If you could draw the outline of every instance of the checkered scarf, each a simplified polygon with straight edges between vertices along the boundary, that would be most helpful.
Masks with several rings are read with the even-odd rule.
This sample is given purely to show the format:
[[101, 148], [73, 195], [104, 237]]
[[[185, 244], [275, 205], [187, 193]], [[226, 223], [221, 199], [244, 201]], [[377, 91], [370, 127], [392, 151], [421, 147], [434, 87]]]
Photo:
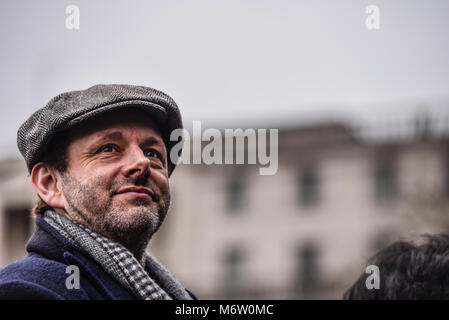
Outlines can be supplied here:
[[44, 220], [57, 230], [65, 237], [76, 247], [90, 256], [104, 268], [107, 272], [138, 297], [145, 300], [169, 300], [173, 299], [190, 300], [191, 296], [175, 278], [155, 259], [147, 253], [145, 253], [145, 270], [129, 250], [120, 244], [112, 241], [105, 237], [72, 220], [65, 217], [50, 210], [47, 210], [44, 215]]

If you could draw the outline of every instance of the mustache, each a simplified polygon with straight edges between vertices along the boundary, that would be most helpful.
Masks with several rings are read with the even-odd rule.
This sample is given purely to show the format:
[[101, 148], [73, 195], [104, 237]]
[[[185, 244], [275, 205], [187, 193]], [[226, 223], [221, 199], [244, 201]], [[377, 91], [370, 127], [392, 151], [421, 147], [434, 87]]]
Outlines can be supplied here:
[[149, 189], [152, 191], [155, 198], [154, 200], [158, 202], [161, 197], [161, 195], [159, 189], [148, 178], [148, 174], [147, 177], [143, 176], [136, 179], [128, 178], [115, 182], [112, 188], [111, 189], [113, 190], [113, 194], [117, 193], [118, 191], [119, 190], [125, 187], [135, 186], [138, 187], [144, 187]]

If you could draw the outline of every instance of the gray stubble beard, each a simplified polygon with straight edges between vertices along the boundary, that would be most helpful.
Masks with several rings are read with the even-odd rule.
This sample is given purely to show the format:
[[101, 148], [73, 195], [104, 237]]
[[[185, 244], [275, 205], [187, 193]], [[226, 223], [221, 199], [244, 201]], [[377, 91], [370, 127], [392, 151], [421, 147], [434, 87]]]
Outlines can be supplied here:
[[132, 251], [142, 247], [145, 249], [151, 238], [158, 230], [161, 226], [166, 216], [170, 203], [170, 192], [163, 199], [163, 205], [156, 208], [146, 208], [145, 205], [149, 201], [136, 199], [134, 208], [138, 211], [133, 214], [134, 219], [128, 219], [124, 214], [126, 211], [125, 205], [120, 204], [113, 206], [113, 199], [111, 194], [107, 200], [106, 204], [100, 207], [96, 204], [103, 203], [89, 182], [95, 181], [95, 177], [90, 179], [87, 183], [83, 184], [75, 178], [67, 173], [62, 175], [63, 185], [63, 192], [71, 212], [67, 212], [70, 218], [74, 219], [96, 232], [111, 239], [116, 242], [120, 243]]

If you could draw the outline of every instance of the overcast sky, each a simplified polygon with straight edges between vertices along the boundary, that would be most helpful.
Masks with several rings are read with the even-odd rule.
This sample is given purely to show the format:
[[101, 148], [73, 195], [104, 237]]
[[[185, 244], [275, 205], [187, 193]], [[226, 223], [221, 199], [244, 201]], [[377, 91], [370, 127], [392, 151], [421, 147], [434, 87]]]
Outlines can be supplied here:
[[[43, 106], [54, 96], [65, 91], [83, 89], [98, 83], [126, 83], [150, 86], [164, 91], [173, 97], [180, 107], [187, 125], [194, 120], [201, 120], [208, 126], [232, 127], [236, 124], [281, 122], [300, 123], [311, 118], [323, 118], [341, 115], [350, 117], [381, 118], [395, 114], [408, 115], [429, 104], [443, 111], [449, 107], [449, 0], [413, 0], [358, 1], [354, 0], [302, 1], [115, 1], [109, 0], [63, 1], [59, 0], [49, 1], [1, 0], [0, 5], [0, 61], [1, 67], [0, 146], [4, 146], [5, 154], [14, 146], [17, 128], [34, 111]], [[377, 5], [380, 10], [380, 30], [368, 30], [365, 25], [367, 5]], [[80, 30], [66, 29], [66, 7], [72, 3], [80, 9]]]

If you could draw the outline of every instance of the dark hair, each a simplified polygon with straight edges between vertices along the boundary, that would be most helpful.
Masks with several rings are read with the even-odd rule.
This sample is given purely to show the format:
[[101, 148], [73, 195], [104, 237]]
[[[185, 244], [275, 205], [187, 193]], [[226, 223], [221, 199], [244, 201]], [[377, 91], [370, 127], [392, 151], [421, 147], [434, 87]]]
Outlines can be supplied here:
[[[70, 141], [70, 137], [68, 133], [64, 132], [54, 137], [46, 151], [44, 156], [38, 162], [44, 162], [51, 166], [57, 170], [61, 173], [66, 172], [68, 165], [68, 157], [67, 152]], [[44, 212], [49, 209], [52, 209], [48, 204], [44, 202], [38, 194], [38, 198], [35, 203], [32, 209], [32, 214], [36, 216], [43, 216]]]
[[369, 259], [369, 264], [379, 267], [380, 284], [379, 288], [368, 289], [366, 285], [366, 280], [369, 274], [363, 273], [358, 279], [343, 295], [343, 299], [372, 299], [376, 300], [399, 299], [403, 300], [408, 299], [449, 299], [449, 235], [442, 232], [442, 234], [424, 236], [425, 242], [420, 245], [415, 245], [409, 242], [399, 241], [392, 244], [379, 252]]
[[48, 164], [56, 169], [61, 173], [67, 170], [68, 163], [67, 150], [70, 143], [70, 136], [68, 132], [63, 132], [54, 137], [50, 143], [48, 148], [46, 149], [45, 153], [41, 158], [39, 162], [44, 162]]

